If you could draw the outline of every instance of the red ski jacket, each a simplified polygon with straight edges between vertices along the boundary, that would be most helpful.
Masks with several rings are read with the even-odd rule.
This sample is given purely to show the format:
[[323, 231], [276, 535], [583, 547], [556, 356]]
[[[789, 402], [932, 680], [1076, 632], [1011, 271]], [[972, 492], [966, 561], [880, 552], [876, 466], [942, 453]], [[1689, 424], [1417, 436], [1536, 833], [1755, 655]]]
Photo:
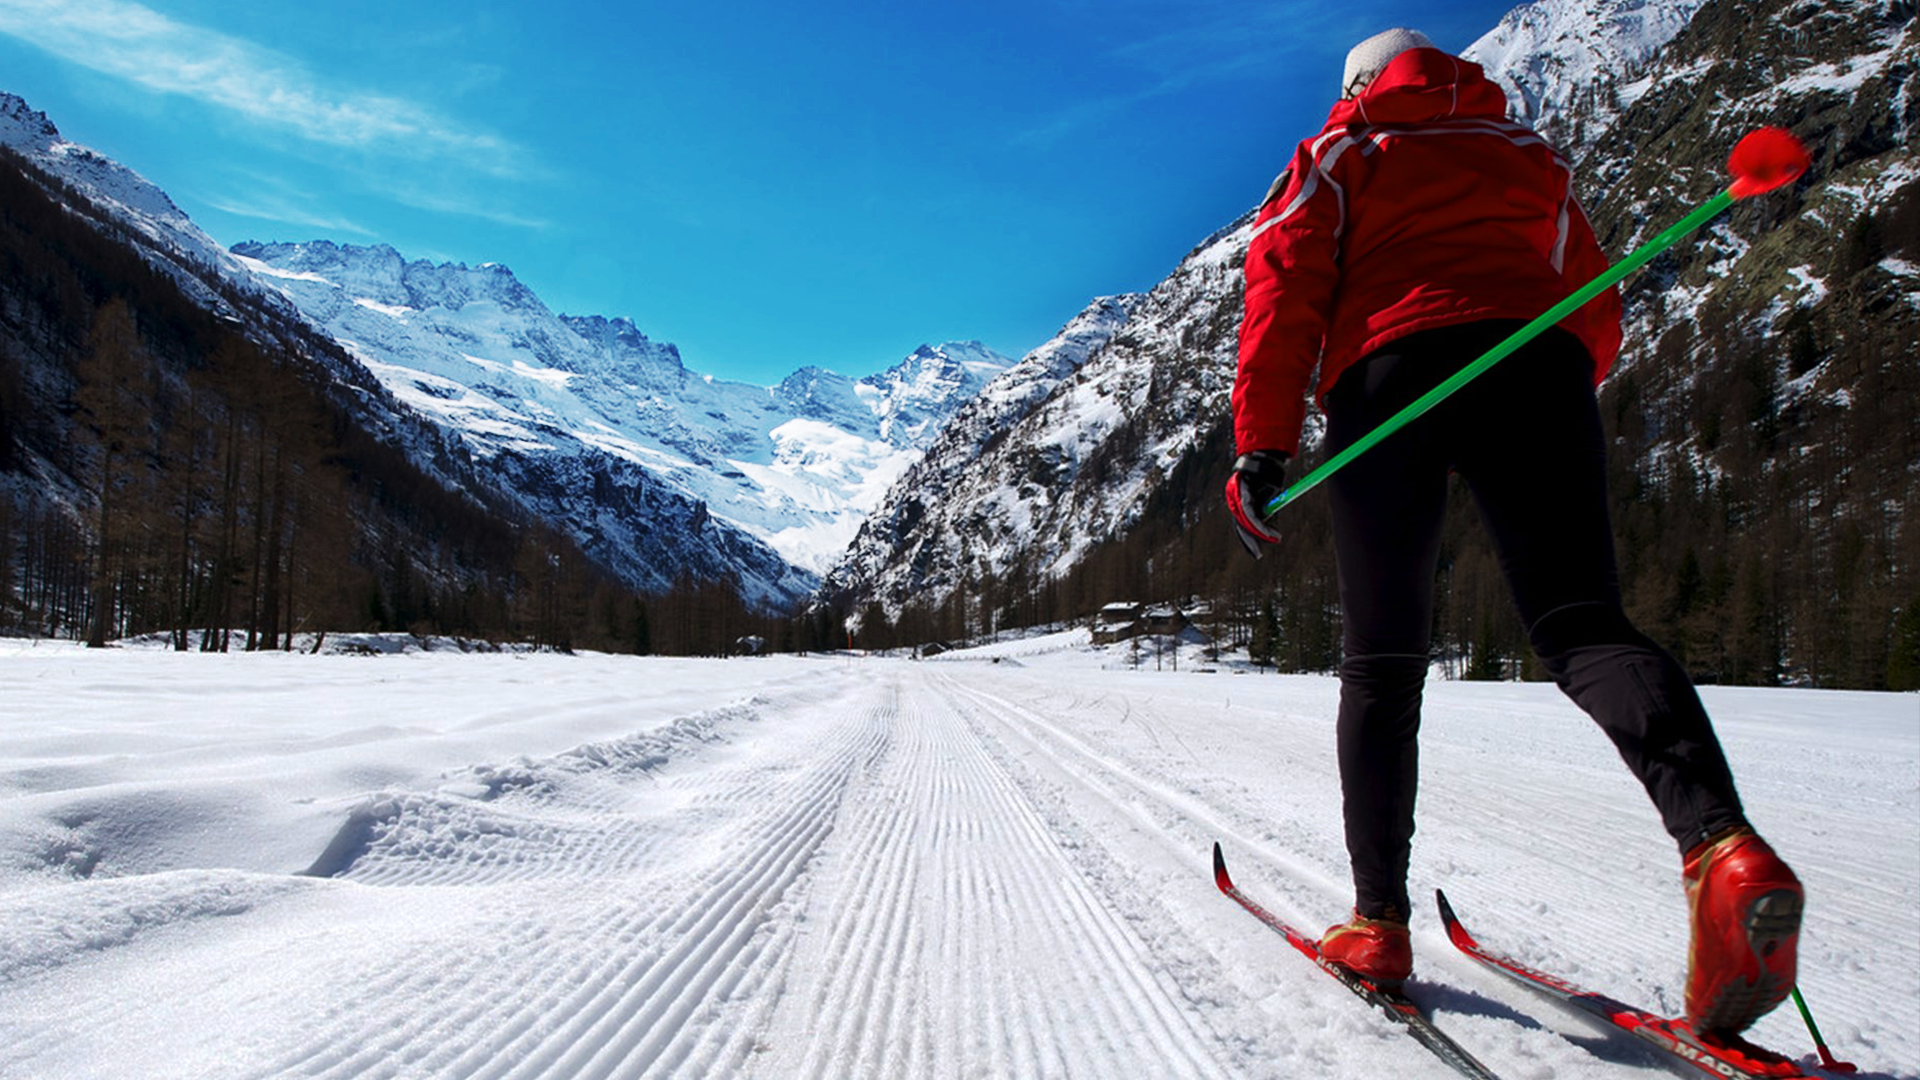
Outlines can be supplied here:
[[[1296, 454], [1310, 389], [1321, 398], [1352, 363], [1396, 339], [1421, 330], [1488, 319], [1533, 319], [1609, 266], [1573, 193], [1571, 168], [1540, 135], [1506, 118], [1506, 96], [1477, 65], [1433, 48], [1403, 52], [1358, 97], [1336, 103], [1321, 134], [1302, 143], [1258, 214], [1245, 266], [1245, 302], [1233, 403], [1237, 452], [1274, 449]], [[1596, 384], [1611, 366], [1621, 341], [1619, 293], [1612, 288], [1558, 324], [1578, 336], [1594, 360]]]

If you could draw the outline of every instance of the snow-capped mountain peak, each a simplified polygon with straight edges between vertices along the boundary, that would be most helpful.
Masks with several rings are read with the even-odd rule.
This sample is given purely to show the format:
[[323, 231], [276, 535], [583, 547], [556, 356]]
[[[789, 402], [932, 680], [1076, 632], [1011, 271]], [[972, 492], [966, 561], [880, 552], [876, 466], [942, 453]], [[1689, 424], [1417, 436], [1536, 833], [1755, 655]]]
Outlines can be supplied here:
[[129, 168], [85, 146], [67, 141], [49, 118], [16, 95], [0, 92], [0, 143], [19, 154], [36, 167], [74, 187], [93, 204], [109, 212], [134, 233], [131, 238], [151, 261], [167, 269], [180, 285], [216, 311], [227, 306], [199, 277], [193, 266], [210, 267], [231, 280], [245, 282], [245, 276], [231, 256], [183, 212], [165, 192]]
[[[1576, 156], [1635, 96], [1625, 80], [1688, 24], [1706, 0], [1538, 0], [1512, 9], [1494, 28], [1463, 51], [1462, 56], [1477, 63], [1508, 92], [1511, 115], [1554, 139], [1567, 154]], [[1577, 106], [1583, 115], [1577, 131], [1562, 122], [1563, 116]]]
[[7, 145], [23, 153], [44, 153], [63, 142], [58, 129], [44, 113], [33, 109], [22, 99], [12, 94], [0, 93], [0, 144]]
[[234, 253], [254, 261], [251, 269], [272, 279], [311, 274], [335, 285], [355, 301], [367, 301], [385, 308], [422, 311], [438, 308], [456, 311], [477, 303], [492, 303], [507, 311], [552, 317], [544, 304], [501, 263], [485, 263], [473, 268], [461, 263], [435, 263], [423, 260], [409, 261], [390, 245], [356, 246], [320, 241], [296, 244], [247, 243], [235, 246]]
[[876, 415], [878, 437], [891, 444], [923, 451], [937, 435], [941, 426], [952, 414], [954, 402], [969, 399], [1014, 363], [978, 342], [952, 342], [941, 345], [923, 345], [889, 370], [860, 380], [855, 391]]
[[[233, 252], [259, 280], [285, 294], [312, 320], [350, 347], [396, 396], [457, 434], [477, 457], [613, 459], [640, 471], [776, 552], [797, 571], [806, 588], [842, 550], [889, 484], [915, 460], [952, 412], [1013, 362], [975, 342], [922, 346], [888, 371], [858, 381], [818, 367], [803, 368], [771, 389], [689, 371], [676, 347], [651, 340], [628, 318], [556, 315], [504, 265], [412, 262], [387, 245], [363, 247], [318, 241], [301, 244], [242, 243]], [[600, 556], [615, 562], [641, 560], [641, 553], [619, 551], [614, 531], [589, 521], [593, 498], [582, 492], [579, 505], [560, 511], [580, 521], [580, 532], [601, 538]]]

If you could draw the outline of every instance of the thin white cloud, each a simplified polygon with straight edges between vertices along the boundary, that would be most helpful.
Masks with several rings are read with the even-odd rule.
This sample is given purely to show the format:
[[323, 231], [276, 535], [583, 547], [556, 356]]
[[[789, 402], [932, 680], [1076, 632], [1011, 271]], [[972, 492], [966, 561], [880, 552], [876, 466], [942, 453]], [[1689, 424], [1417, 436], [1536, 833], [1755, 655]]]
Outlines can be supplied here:
[[1181, 18], [1167, 20], [1149, 33], [1138, 35], [1115, 46], [1108, 55], [1189, 82], [1205, 79], [1236, 79], [1247, 75], [1343, 55], [1356, 38], [1346, 26], [1367, 24], [1355, 21], [1352, 9], [1315, 2], [1291, 2], [1254, 6], [1238, 2], [1218, 3], [1207, 0], [1191, 0]]
[[1092, 35], [1095, 56], [1136, 75], [1130, 86], [1076, 100], [1013, 131], [1008, 140], [1016, 147], [1046, 147], [1084, 136], [1087, 132], [1124, 120], [1127, 114], [1145, 103], [1205, 86], [1265, 77], [1279, 71], [1321, 68], [1329, 81], [1326, 105], [1334, 100], [1334, 82], [1349, 39], [1359, 41], [1349, 27], [1369, 25], [1349, 9], [1312, 0], [1285, 0], [1251, 7], [1242, 0], [1186, 0], [1175, 6], [1160, 0], [1052, 0], [1058, 9], [1101, 28]]
[[463, 126], [417, 104], [399, 98], [327, 87], [297, 60], [256, 44], [213, 30], [181, 23], [131, 0], [0, 0], [0, 30], [75, 64], [161, 92], [179, 94], [234, 113], [260, 125], [289, 131], [301, 138], [327, 146], [428, 159], [454, 160], [502, 178], [523, 175], [518, 149], [497, 136]]
[[436, 213], [444, 213], [476, 218], [511, 227], [537, 230], [551, 227], [551, 221], [518, 214], [482, 197], [455, 190], [434, 189], [416, 185], [389, 182], [381, 189], [386, 196], [403, 205]]
[[215, 196], [202, 200], [214, 209], [236, 216], [320, 230], [332, 234], [347, 234], [371, 237], [373, 232], [348, 220], [314, 212], [301, 205], [270, 198], [250, 197]]

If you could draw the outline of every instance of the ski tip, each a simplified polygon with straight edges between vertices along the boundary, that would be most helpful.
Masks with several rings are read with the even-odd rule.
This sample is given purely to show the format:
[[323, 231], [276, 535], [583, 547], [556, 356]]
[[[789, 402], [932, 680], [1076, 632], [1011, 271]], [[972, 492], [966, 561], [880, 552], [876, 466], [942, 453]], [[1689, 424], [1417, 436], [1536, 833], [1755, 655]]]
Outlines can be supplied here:
[[1216, 886], [1223, 892], [1228, 892], [1232, 890], [1233, 885], [1226, 868], [1223, 851], [1220, 843], [1216, 841], [1213, 846], [1213, 864]]
[[1451, 941], [1457, 947], [1464, 949], [1476, 948], [1477, 944], [1460, 921], [1452, 906], [1445, 895], [1443, 890], [1436, 888], [1435, 897], [1441, 919]]

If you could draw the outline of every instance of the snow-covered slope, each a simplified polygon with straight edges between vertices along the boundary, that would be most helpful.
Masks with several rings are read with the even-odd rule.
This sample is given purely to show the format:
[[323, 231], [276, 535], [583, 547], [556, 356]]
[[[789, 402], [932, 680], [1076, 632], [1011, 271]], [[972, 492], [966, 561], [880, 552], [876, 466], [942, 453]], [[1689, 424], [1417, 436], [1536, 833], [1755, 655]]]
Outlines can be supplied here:
[[[1223, 841], [1246, 892], [1288, 921], [1313, 930], [1342, 918], [1350, 903], [1330, 721], [1338, 690], [1332, 678], [1210, 674], [1125, 671], [1126, 649], [1091, 650], [1084, 630], [925, 661], [774, 658], [724, 662], [580, 655], [223, 656], [17, 644], [0, 652], [0, 1075], [85, 1080], [231, 1077], [953, 1079], [1055, 1077], [1239, 1080], [1372, 1080], [1452, 1075], [1214, 889], [1207, 852]], [[1687, 945], [1677, 852], [1602, 735], [1549, 685], [1438, 683], [1427, 692], [1421, 814], [1410, 883], [1421, 898], [1441, 886], [1488, 945], [1651, 1009], [1679, 1008]], [[1705, 689], [1751, 816], [1808, 885], [1800, 983], [1835, 1051], [1882, 1080], [1920, 1078], [1920, 750], [1911, 695]], [[1628, 1038], [1597, 1036], [1456, 955], [1428, 906], [1415, 913], [1416, 997], [1500, 1076], [1581, 1080], [1654, 1080], [1672, 1075]], [[1808, 1063], [1812, 1049], [1791, 1005], [1763, 1019], [1752, 1036]]]
[[235, 259], [186, 215], [165, 192], [130, 169], [86, 147], [65, 140], [48, 117], [14, 94], [0, 92], [0, 144], [14, 150], [40, 169], [65, 182], [96, 205], [111, 214], [125, 230], [125, 238], [139, 246], [149, 261], [164, 267], [192, 295], [214, 310], [226, 310], [226, 305], [207, 284], [208, 276], [243, 285], [248, 278]]
[[[504, 266], [444, 264], [407, 260], [390, 247], [341, 246], [321, 241], [301, 244], [239, 244], [233, 249], [246, 268], [287, 295], [311, 320], [345, 343], [397, 396], [459, 436], [483, 460], [508, 452], [528, 461], [611, 458], [636, 467], [777, 552], [805, 575], [818, 574], [840, 553], [885, 489], [919, 454], [951, 412], [1012, 362], [975, 342], [923, 347], [886, 372], [858, 380], [810, 367], [769, 388], [721, 380], [687, 370], [675, 346], [652, 341], [628, 320], [556, 315]], [[585, 512], [599, 497], [589, 489], [575, 494]]]
[[875, 435], [889, 444], [923, 450], [933, 442], [956, 409], [1013, 365], [1013, 361], [976, 342], [921, 347], [895, 367], [859, 381], [853, 388], [859, 400], [869, 408], [875, 420]]
[[[98, 153], [65, 141], [47, 118], [13, 96], [0, 96], [0, 141], [73, 195], [54, 197], [112, 240], [125, 244], [176, 281], [190, 298], [271, 351], [289, 351], [328, 372], [343, 410], [375, 438], [401, 451], [437, 481], [518, 519], [523, 513], [549, 521], [625, 582], [642, 589], [665, 589], [679, 576], [736, 581], [745, 596], [768, 605], [782, 605], [812, 590], [815, 580], [753, 536], [710, 515], [703, 503], [628, 462], [604, 453], [532, 464], [527, 456], [511, 451], [494, 455], [475, 468], [476, 457], [432, 410], [415, 410], [426, 394], [415, 384], [377, 379], [371, 368], [319, 343], [331, 336], [295, 307], [284, 275], [264, 274], [210, 240], [161, 190]], [[512, 305], [517, 299], [510, 287], [487, 295], [489, 284], [448, 273], [431, 285], [452, 296], [467, 290]], [[51, 371], [59, 359], [36, 359], [28, 381], [55, 388], [67, 377]], [[370, 288], [362, 300], [384, 294]]]
[[[981, 578], [1061, 573], [1092, 545], [1137, 519], [1143, 495], [1204, 435], [1192, 420], [1231, 389], [1233, 333], [1220, 314], [1236, 304], [1250, 218], [1205, 241], [1151, 294], [1098, 300], [961, 414], [919, 467], [891, 492], [822, 589], [827, 600], [848, 605], [877, 599], [892, 617], [908, 601], [935, 602]], [[1158, 355], [1180, 363], [1155, 364]]]

